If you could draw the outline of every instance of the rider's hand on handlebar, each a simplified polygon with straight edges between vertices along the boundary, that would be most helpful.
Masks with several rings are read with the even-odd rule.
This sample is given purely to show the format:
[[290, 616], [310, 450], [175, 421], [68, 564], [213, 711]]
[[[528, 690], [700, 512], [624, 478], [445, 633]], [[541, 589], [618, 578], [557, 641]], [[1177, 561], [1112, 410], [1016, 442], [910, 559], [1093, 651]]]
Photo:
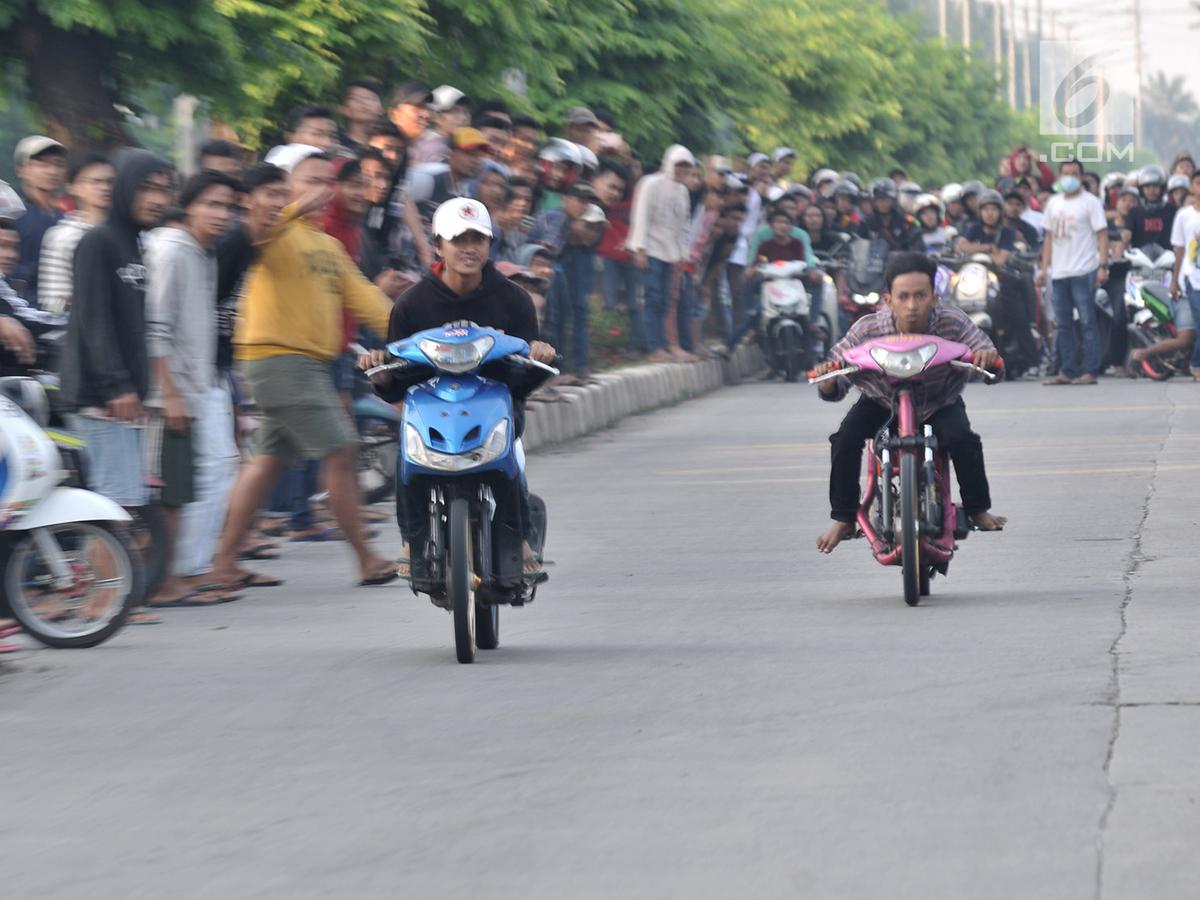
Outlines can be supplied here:
[[530, 346], [530, 358], [537, 362], [549, 365], [553, 364], [558, 354], [554, 347], [546, 342], [538, 341], [534, 341]]
[[[373, 350], [359, 356], [357, 363], [359, 370], [365, 370], [386, 364], [388, 360], [388, 354], [383, 350]], [[370, 378], [373, 385], [385, 385], [391, 381], [392, 375], [390, 371], [375, 373]]]
[[995, 349], [976, 351], [973, 355], [971, 362], [980, 368], [993, 372], [997, 372], [1003, 365], [1000, 355]]

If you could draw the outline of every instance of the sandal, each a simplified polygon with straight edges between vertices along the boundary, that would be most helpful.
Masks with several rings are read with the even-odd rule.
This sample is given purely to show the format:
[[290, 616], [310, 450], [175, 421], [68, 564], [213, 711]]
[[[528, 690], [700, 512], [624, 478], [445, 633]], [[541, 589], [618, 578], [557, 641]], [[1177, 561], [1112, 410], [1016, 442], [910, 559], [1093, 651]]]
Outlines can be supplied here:
[[0, 655], [16, 653], [22, 650], [21, 646], [14, 644], [6, 644], [0, 643]]
[[[385, 563], [386, 568], [382, 567], [375, 570], [368, 576], [360, 580], [359, 586], [370, 586], [387, 584], [399, 578], [398, 564], [394, 563]], [[410, 578], [411, 576], [411, 562], [410, 564]]]
[[159, 616], [140, 610], [130, 613], [125, 622], [126, 626], [142, 626], [162, 624], [162, 620]]
[[0, 639], [11, 637], [24, 631], [20, 625], [13, 625], [0, 628]]
[[190, 608], [208, 607], [218, 605], [240, 599], [242, 595], [221, 595], [211, 596], [205, 600], [199, 591], [191, 591], [178, 598], [171, 600], [147, 603], [147, 607], [154, 609]]
[[281, 586], [285, 584], [284, 580], [264, 575], [259, 573], [247, 572], [230, 586], [234, 588], [242, 587], [253, 588], [265, 588]]

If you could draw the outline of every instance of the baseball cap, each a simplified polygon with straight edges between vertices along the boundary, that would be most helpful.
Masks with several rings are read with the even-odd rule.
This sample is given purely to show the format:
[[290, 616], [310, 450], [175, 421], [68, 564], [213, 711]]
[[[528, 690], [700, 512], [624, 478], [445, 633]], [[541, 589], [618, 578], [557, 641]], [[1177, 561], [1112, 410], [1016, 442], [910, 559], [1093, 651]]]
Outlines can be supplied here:
[[460, 104], [469, 104], [470, 100], [461, 90], [449, 85], [441, 85], [432, 91], [432, 103], [434, 110], [440, 113], [447, 112]]
[[20, 218], [27, 209], [16, 191], [6, 182], [0, 180], [0, 219], [9, 219], [14, 220]]
[[496, 270], [505, 277], [511, 279], [515, 277], [532, 277], [532, 273], [525, 267], [514, 262], [506, 261], [496, 262]]
[[455, 198], [442, 203], [435, 212], [432, 223], [433, 235], [449, 241], [468, 231], [475, 231], [489, 238], [493, 238], [492, 223], [486, 208], [478, 201], [466, 198]]
[[576, 182], [565, 192], [570, 196], [577, 198], [594, 202], [598, 198], [591, 185], [585, 182]]
[[782, 159], [788, 157], [796, 157], [796, 153], [793, 149], [786, 147], [779, 147], [774, 150], [772, 154], [772, 159], [774, 162], [778, 162]]
[[585, 107], [580, 106], [569, 109], [566, 118], [567, 124], [574, 126], [598, 126], [601, 124], [599, 120], [591, 110]]
[[312, 156], [319, 155], [324, 155], [324, 151], [317, 147], [308, 144], [298, 143], [277, 146], [267, 153], [263, 162], [277, 166], [290, 173], [302, 161]]
[[598, 204], [592, 203], [587, 208], [581, 218], [582, 221], [589, 224], [604, 224], [608, 222], [607, 218], [603, 210]]
[[49, 137], [41, 135], [30, 135], [18, 142], [14, 151], [14, 166], [20, 167], [33, 158], [49, 150], [56, 149], [65, 154], [66, 150], [65, 146], [59, 142]]
[[750, 168], [762, 162], [767, 162], [769, 159], [766, 154], [760, 152], [756, 152], [750, 154], [747, 158], [747, 164]]
[[732, 169], [730, 162], [726, 157], [718, 155], [712, 155], [706, 161], [707, 167], [716, 172], [723, 175], [731, 173]]
[[396, 88], [392, 96], [393, 106], [406, 104], [413, 105], [426, 105], [434, 103], [435, 99], [434, 94], [426, 83], [419, 81], [409, 81]]
[[479, 129], [465, 127], [454, 130], [452, 137], [452, 144], [455, 148], [468, 150], [485, 149], [489, 146], [487, 139]]

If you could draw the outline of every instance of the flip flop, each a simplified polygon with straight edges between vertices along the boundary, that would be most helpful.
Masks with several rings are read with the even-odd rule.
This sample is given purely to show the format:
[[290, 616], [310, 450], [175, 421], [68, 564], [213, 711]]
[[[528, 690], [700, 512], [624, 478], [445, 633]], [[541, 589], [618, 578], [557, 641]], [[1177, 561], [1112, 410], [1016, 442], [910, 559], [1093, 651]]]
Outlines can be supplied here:
[[[388, 570], [378, 572], [359, 581], [359, 586], [370, 586], [387, 584], [395, 580], [400, 577], [397, 564], [393, 564]], [[410, 573], [411, 571], [411, 562], [410, 564]]]
[[281, 554], [275, 549], [275, 545], [262, 545], [239, 553], [239, 560], [246, 561], [264, 561], [277, 560], [281, 558]]
[[200, 598], [200, 591], [192, 591], [174, 600], [148, 603], [147, 607], [155, 609], [188, 608], [210, 607], [240, 599], [240, 595], [227, 595], [205, 600]]
[[156, 615], [139, 610], [131, 613], [124, 624], [130, 626], [146, 626], [162, 624], [162, 619]]
[[248, 572], [231, 585], [231, 587], [264, 588], [281, 586], [285, 584], [284, 580], [280, 579], [258, 573]]
[[294, 533], [287, 538], [292, 542], [329, 542], [344, 541], [345, 537], [338, 528], [327, 528], [316, 532], [308, 533]]
[[0, 644], [0, 655], [16, 653], [22, 650], [21, 646], [13, 644]]
[[6, 638], [21, 633], [23, 629], [20, 625], [14, 625], [0, 628], [0, 639]]

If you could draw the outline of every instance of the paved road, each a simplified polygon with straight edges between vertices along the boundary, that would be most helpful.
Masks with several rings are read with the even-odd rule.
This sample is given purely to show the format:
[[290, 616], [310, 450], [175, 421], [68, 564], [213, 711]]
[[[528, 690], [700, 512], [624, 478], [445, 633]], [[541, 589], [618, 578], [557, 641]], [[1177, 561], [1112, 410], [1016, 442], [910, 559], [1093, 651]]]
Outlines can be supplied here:
[[454, 664], [448, 616], [397, 588], [351, 589], [341, 546], [288, 550], [289, 585], [219, 609], [174, 611], [163, 627], [132, 629], [95, 652], [30, 651], [0, 679], [0, 733], [6, 762], [0, 796], [0, 882], [4, 896], [39, 898], [580, 898], [1166, 898], [1193, 897], [1200, 878], [1200, 670], [1195, 487], [1200, 469], [1200, 386], [1107, 382], [1099, 388], [973, 387], [968, 402], [987, 449], [998, 510], [1013, 519], [1004, 535], [972, 535], [928, 604], [905, 608], [897, 572], [876, 567], [861, 542], [820, 558], [811, 545], [825, 522], [826, 437], [843, 411], [794, 386], [749, 383], [534, 458], [533, 483], [550, 502], [553, 579], [536, 604], [502, 616], [502, 648], [471, 668]]

